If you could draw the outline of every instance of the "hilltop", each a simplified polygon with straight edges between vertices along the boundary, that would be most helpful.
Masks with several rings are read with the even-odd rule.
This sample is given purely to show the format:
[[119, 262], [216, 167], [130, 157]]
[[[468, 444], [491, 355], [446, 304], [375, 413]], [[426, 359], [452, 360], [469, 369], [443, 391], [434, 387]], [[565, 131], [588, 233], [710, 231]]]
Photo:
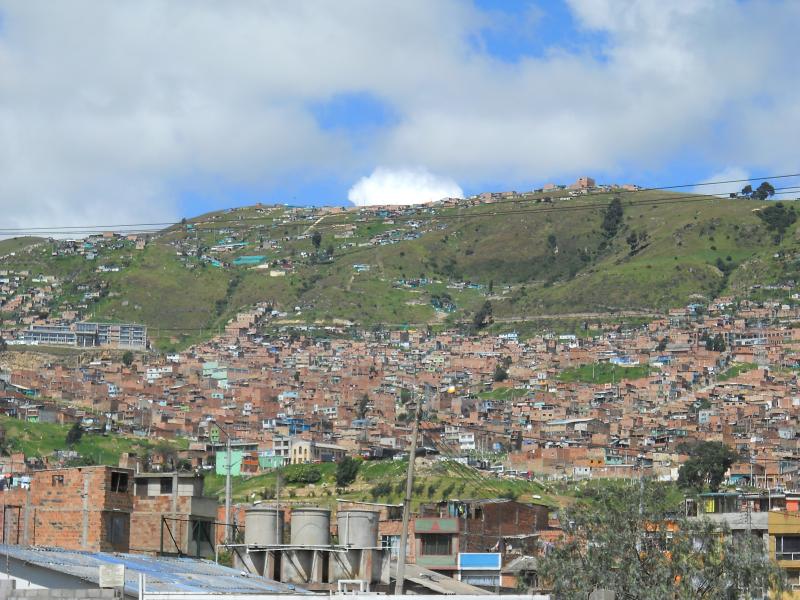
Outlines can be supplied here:
[[[56, 316], [69, 309], [95, 319], [146, 323], [160, 348], [180, 347], [210, 337], [241, 309], [261, 302], [276, 310], [272, 324], [360, 325], [447, 324], [472, 321], [488, 300], [496, 324], [563, 315], [583, 319], [611, 314], [651, 316], [691, 302], [704, 303], [721, 295], [743, 298], [787, 297], [800, 269], [794, 201], [764, 202], [747, 199], [724, 199], [658, 191], [608, 192], [575, 197], [540, 194], [521, 195], [492, 202], [463, 201], [402, 208], [313, 209], [260, 205], [205, 214], [158, 232], [92, 239], [91, 251], [50, 239], [21, 238], [0, 242], [0, 271], [27, 272], [31, 282], [20, 285], [20, 294], [48, 285], [53, 289], [36, 313]], [[21, 317], [19, 308], [9, 310], [8, 296], [1, 312], [7, 324]], [[41, 279], [40, 275], [56, 277], [58, 284]]]

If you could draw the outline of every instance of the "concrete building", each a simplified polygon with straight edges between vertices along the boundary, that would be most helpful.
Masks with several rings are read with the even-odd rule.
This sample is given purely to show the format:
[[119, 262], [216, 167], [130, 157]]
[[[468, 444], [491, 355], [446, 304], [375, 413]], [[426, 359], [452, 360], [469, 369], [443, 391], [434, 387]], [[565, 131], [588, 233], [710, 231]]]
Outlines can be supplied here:
[[291, 464], [297, 464], [321, 462], [336, 462], [344, 458], [348, 453], [347, 449], [338, 445], [313, 441], [309, 440], [296, 439], [292, 441], [290, 459]]
[[143, 350], [147, 349], [147, 326], [136, 324], [119, 324], [84, 322], [78, 322], [71, 325], [32, 325], [26, 330], [21, 333], [21, 339], [25, 344], [87, 347], [106, 347], [120, 349]]

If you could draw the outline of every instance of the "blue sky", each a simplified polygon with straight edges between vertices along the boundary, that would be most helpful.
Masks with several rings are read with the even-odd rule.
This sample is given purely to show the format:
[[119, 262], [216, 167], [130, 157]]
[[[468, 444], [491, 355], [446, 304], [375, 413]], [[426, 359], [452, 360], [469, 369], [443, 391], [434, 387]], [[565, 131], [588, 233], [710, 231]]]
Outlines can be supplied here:
[[604, 182], [670, 185], [800, 171], [795, 139], [800, 139], [800, 63], [800, 40], [792, 27], [800, 20], [800, 3], [788, 0], [770, 2], [622, 0], [341, 0], [337, 2], [243, 3], [196, 2], [189, 7], [166, 0], [142, 4], [87, 0], [78, 5], [0, 1], [0, 206], [9, 225], [88, 224], [107, 214], [120, 223], [177, 219], [211, 210], [257, 202], [306, 205], [424, 201], [447, 195], [539, 187], [546, 182], [568, 183], [584, 173]]

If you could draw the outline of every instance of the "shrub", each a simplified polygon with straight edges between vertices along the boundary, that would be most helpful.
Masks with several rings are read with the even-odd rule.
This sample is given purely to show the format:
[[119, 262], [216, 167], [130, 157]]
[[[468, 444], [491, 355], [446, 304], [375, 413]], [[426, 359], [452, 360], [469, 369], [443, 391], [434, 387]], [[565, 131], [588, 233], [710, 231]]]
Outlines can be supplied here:
[[308, 464], [300, 464], [296, 465], [290, 465], [284, 468], [282, 473], [284, 480], [288, 483], [315, 483], [321, 480], [322, 474], [320, 470], [317, 466]]

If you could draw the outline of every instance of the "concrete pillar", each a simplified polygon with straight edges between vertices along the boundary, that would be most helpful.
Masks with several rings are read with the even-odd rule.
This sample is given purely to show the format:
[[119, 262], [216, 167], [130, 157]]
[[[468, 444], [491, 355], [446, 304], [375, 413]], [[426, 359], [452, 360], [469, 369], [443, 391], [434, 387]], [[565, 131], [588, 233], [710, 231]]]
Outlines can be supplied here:
[[16, 587], [16, 579], [5, 579], [0, 581], [0, 600], [7, 600], [13, 593]]
[[90, 524], [89, 513], [90, 470], [85, 470], [83, 473], [83, 488], [81, 496], [82, 498], [82, 524], [81, 547], [82, 550], [88, 550], [89, 522]]

